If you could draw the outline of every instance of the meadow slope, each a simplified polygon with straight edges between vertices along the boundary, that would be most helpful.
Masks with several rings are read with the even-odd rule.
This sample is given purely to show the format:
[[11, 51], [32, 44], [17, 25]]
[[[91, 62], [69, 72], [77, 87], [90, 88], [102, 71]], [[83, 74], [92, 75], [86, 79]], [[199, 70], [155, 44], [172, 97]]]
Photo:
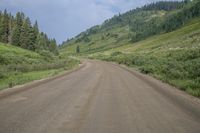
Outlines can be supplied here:
[[195, 96], [200, 97], [200, 37], [200, 19], [193, 19], [193, 20], [185, 26], [178, 30], [165, 34], [154, 36], [142, 41], [135, 43], [131, 43], [115, 48], [106, 51], [88, 55], [90, 59], [91, 58], [95, 58], [110, 61], [118, 62], [120, 64], [124, 64], [136, 68], [142, 72], [148, 74], [152, 75], [157, 78], [163, 81], [171, 84]]

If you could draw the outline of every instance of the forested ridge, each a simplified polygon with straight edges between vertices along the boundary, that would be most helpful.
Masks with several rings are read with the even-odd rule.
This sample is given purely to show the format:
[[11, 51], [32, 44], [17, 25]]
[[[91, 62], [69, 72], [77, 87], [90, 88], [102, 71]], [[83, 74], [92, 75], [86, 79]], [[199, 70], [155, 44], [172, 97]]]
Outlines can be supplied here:
[[0, 11], [0, 42], [4, 43], [8, 43], [22, 48], [38, 52], [45, 51], [49, 51], [55, 53], [53, 54], [58, 54], [58, 53], [56, 41], [57, 40], [49, 38], [44, 32], [40, 32], [37, 21], [33, 24], [31, 22], [28, 16], [27, 18], [24, 13], [20, 12], [16, 13], [16, 15], [14, 16], [10, 13], [7, 12], [7, 10], [3, 10], [5, 11]]
[[[185, 0], [183, 1], [162, 1], [149, 4], [142, 7], [131, 10], [123, 14], [119, 14], [107, 20], [101, 25], [97, 25], [81, 33], [74, 38], [70, 39], [66, 40], [68, 41], [63, 42], [63, 45], [74, 44], [73, 39], [77, 43], [84, 43], [92, 45], [95, 42], [92, 42], [91, 36], [95, 35], [96, 34], [100, 34], [102, 35], [101, 39], [103, 40], [107, 38], [115, 38], [115, 40], [123, 40], [127, 38], [129, 38], [131, 42], [136, 42], [151, 36], [158, 34], [166, 33], [175, 30], [179, 28], [189, 21], [191, 19], [200, 16], [200, 1], [196, 0], [191, 1], [189, 0]], [[114, 29], [121, 29], [119, 28], [127, 29], [126, 31], [128, 34], [122, 38], [120, 38], [120, 33], [114, 32], [111, 31]]]

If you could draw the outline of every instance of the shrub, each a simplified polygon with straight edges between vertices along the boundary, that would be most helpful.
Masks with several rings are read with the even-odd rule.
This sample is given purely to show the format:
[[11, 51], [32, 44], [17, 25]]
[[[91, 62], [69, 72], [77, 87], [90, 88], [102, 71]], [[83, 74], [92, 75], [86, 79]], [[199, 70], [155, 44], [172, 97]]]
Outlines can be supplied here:
[[117, 51], [115, 53], [114, 51], [111, 55], [111, 56], [115, 56], [122, 55], [124, 53]]
[[138, 69], [143, 73], [147, 74], [151, 74], [154, 73], [154, 67], [152, 66], [143, 66]]
[[2, 79], [6, 77], [6, 71], [4, 67], [2, 66], [0, 66], [0, 79]]

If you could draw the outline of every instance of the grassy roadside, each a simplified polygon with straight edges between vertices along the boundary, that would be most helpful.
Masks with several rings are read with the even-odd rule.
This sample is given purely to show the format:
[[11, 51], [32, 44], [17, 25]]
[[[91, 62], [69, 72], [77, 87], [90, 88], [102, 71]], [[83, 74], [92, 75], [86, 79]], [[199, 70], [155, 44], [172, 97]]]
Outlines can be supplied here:
[[7, 88], [17, 86], [15, 85], [20, 85], [36, 80], [38, 80], [42, 79], [47, 78], [61, 74], [67, 71], [68, 70], [74, 69], [74, 68], [78, 67], [79, 61], [75, 61], [77, 62], [74, 62], [74, 64], [72, 64], [68, 67], [57, 69], [45, 70], [39, 71], [35, 71], [23, 73], [12, 74], [6, 77], [7, 78], [0, 79], [0, 90]]
[[24, 73], [18, 74], [15, 75], [15, 74], [9, 76], [9, 77], [2, 79], [0, 79], [0, 90], [3, 89], [11, 87], [18, 85], [21, 85], [35, 80], [39, 80], [42, 79], [47, 78], [58, 75], [62, 73], [67, 71], [68, 70], [78, 67], [78, 61], [76, 65], [75, 63], [74, 65], [67, 69], [66, 68], [56, 69], [40, 71], [36, 71]]
[[23, 73], [15, 75], [16, 74], [11, 75], [6, 78], [0, 80], [0, 90], [3, 89], [15, 86], [15, 85], [19, 85], [24, 84], [28, 82], [41, 79], [56, 75], [57, 74], [63, 71], [61, 70], [48, 70], [44, 71], [39, 71], [31, 72]]
[[10, 87], [27, 83], [32, 81], [50, 77], [60, 74], [66, 71], [74, 68], [77, 67], [80, 62], [78, 59], [70, 57], [62, 58], [55, 56], [50, 53], [45, 53], [46, 51], [42, 52], [41, 54], [27, 50], [23, 49], [7, 44], [2, 44], [1, 42], [0, 47], [0, 90], [3, 89]]

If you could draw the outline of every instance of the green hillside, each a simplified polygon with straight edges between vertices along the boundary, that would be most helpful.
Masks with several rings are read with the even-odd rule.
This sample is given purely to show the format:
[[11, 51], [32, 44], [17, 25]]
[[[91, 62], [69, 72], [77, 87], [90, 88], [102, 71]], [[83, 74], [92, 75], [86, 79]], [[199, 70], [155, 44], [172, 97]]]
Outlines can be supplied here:
[[[113, 48], [126, 44], [126, 43], [131, 41], [131, 34], [135, 34], [130, 30], [131, 26], [127, 25], [129, 24], [123, 25], [113, 24], [112, 27], [109, 27], [109, 25], [112, 25], [108, 22], [106, 22], [101, 26], [97, 26], [93, 27], [87, 31], [82, 33], [75, 38], [71, 40], [62, 46], [60, 52], [63, 54], [68, 54], [75, 53], [77, 45], [81, 46], [80, 47], [81, 53], [87, 54], [88, 53], [95, 53], [95, 52], [107, 50]], [[144, 21], [144, 18], [146, 21], [150, 21], [153, 17], [161, 18], [166, 15], [167, 12], [165, 11], [144, 11], [136, 13], [138, 14], [134, 15], [138, 20], [139, 21]], [[142, 17], [141, 15], [142, 13]]]
[[[83, 32], [76, 37], [64, 43], [60, 48], [61, 56], [74, 55], [104, 60], [108, 61], [112, 61], [132, 67], [136, 68], [142, 72], [153, 76], [163, 81], [171, 84], [195, 96], [200, 97], [200, 24], [200, 2], [196, 0], [192, 2], [160, 2], [152, 4], [127, 12], [127, 13], [118, 15], [106, 21], [101, 25], [93, 27], [84, 32]], [[75, 52], [78, 45], [80, 49], [80, 54]]]
[[140, 41], [152, 36], [170, 32], [179, 28], [187, 23], [192, 19], [200, 16], [200, 2], [196, 1], [186, 3], [182, 2], [159, 2], [152, 4], [139, 8], [132, 10], [124, 14], [117, 15], [110, 19], [105, 21], [102, 25], [98, 25], [91, 28], [81, 33], [77, 36], [68, 41], [63, 43], [63, 44], [60, 48], [61, 54], [65, 55], [77, 52], [76, 51], [76, 47], [79, 46], [80, 48], [80, 52], [84, 54], [93, 53], [106, 50], [124, 45], [131, 42], [132, 43]]
[[11, 87], [16, 85], [25, 83], [30, 81], [39, 79], [54, 75], [71, 68], [79, 63], [78, 61], [73, 59], [67, 58], [60, 59], [59, 57], [50, 52], [44, 51], [39, 54], [39, 53], [34, 52], [17, 47], [12, 45], [0, 43], [0, 89]]
[[102, 52], [98, 52], [94, 54], [89, 55], [90, 58], [102, 59], [102, 60], [118, 62], [120, 64], [125, 64], [129, 66], [134, 67], [144, 73], [152, 75], [157, 78], [176, 86], [181, 89], [195, 96], [200, 97], [200, 37], [200, 19], [195, 19], [186, 26], [176, 31], [161, 35], [154, 36], [145, 40], [135, 43], [130, 43], [126, 45], [116, 48], [112, 49]]

